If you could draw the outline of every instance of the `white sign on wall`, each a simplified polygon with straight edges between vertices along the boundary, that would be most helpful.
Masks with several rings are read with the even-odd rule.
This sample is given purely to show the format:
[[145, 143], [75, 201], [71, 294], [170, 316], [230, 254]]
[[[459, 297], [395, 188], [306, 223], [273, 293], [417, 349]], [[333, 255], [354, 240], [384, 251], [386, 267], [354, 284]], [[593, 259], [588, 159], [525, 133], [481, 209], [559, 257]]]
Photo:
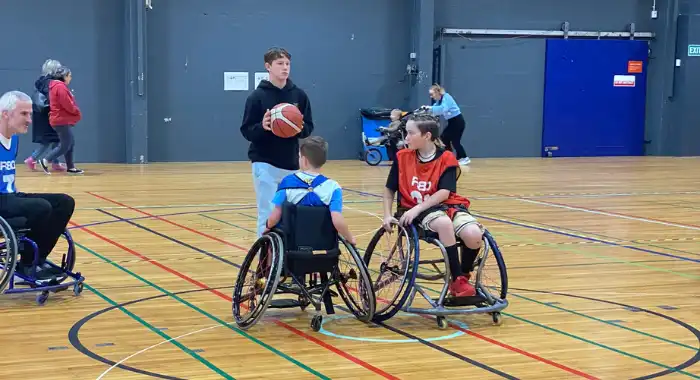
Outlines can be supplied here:
[[259, 84], [262, 80], [269, 80], [269, 73], [267, 72], [256, 72], [255, 75], [255, 87], [253, 88], [257, 88]]
[[249, 72], [224, 72], [224, 91], [247, 91], [249, 88]]
[[636, 81], [636, 76], [632, 75], [614, 75], [614, 81], [613, 86], [616, 87], [635, 87]]

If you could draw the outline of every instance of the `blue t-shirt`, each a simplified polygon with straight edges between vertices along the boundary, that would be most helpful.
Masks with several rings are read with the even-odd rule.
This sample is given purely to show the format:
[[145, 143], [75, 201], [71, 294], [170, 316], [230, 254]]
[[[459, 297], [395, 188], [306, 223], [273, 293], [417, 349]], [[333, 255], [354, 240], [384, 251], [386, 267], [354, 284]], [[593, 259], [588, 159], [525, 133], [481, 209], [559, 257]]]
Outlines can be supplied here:
[[331, 212], [342, 212], [342, 190], [340, 186], [336, 181], [329, 179], [322, 175], [313, 175], [302, 172], [298, 172], [287, 176], [281, 181], [277, 191], [272, 201], [274, 205], [281, 207], [285, 201], [295, 204], [306, 206], [327, 206]]
[[16, 165], [16, 160], [18, 149], [19, 139], [17, 135], [14, 135], [10, 140], [10, 148], [8, 149], [2, 144], [0, 142], [0, 175], [2, 179], [2, 183], [0, 186], [0, 194], [9, 194], [16, 193], [17, 191], [15, 183]]

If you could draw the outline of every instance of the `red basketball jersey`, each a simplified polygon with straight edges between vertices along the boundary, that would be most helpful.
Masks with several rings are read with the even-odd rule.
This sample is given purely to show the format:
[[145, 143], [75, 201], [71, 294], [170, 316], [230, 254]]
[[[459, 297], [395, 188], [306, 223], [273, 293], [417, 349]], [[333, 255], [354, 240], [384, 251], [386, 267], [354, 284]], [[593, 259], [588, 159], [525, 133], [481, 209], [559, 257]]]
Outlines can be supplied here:
[[[445, 170], [451, 167], [456, 167], [459, 171], [459, 164], [453, 153], [449, 151], [445, 151], [437, 158], [429, 162], [420, 162], [417, 156], [416, 151], [405, 149], [397, 152], [397, 157], [399, 172], [399, 198], [401, 207], [411, 208], [425, 201], [431, 196], [438, 191], [438, 184], [441, 177]], [[461, 205], [468, 208], [471, 203], [467, 198], [451, 192], [447, 200], [442, 203], [446, 205]]]

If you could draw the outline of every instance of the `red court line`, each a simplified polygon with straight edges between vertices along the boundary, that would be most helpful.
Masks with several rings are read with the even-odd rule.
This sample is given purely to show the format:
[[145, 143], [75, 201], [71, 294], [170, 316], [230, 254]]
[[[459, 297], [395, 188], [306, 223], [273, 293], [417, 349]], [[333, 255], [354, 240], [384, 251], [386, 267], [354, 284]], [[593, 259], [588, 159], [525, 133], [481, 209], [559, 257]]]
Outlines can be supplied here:
[[[480, 339], [511, 351], [531, 358], [554, 367], [579, 376], [589, 379], [597, 379], [596, 377], [566, 366], [541, 357], [535, 354], [530, 353], [523, 350], [495, 340], [474, 332], [460, 328], [454, 325], [453, 327], [468, 334], [469, 335]], [[151, 214], [117, 201], [105, 197], [91, 192], [86, 192], [95, 197], [145, 215], [150, 216], [202, 236], [209, 237], [215, 240], [231, 246], [236, 247], [242, 250], [246, 251], [248, 250], [234, 244], [199, 231]], [[326, 344], [318, 340], [317, 344], [321, 345]], [[289, 329], [294, 327], [281, 325], [281, 326]], [[228, 301], [232, 299], [227, 296]], [[312, 339], [316, 339], [315, 338], [308, 336]], [[381, 301], [387, 302], [385, 299]], [[356, 363], [361, 365], [361, 363]]]
[[[599, 378], [578, 370], [569, 367], [518, 348], [485, 336], [467, 329], [464, 329], [452, 323], [448, 323], [450, 327], [487, 342], [525, 356], [578, 376], [591, 380], [600, 380]], [[386, 304], [390, 302], [389, 301], [380, 297], [376, 300]], [[427, 319], [431, 319], [433, 318], [425, 315], [419, 315], [422, 317]], [[356, 292], [358, 290], [352, 289]]]
[[[214, 289], [209, 286], [175, 270], [163, 264], [117, 242], [87, 228], [79, 227], [78, 228], [135, 256], [160, 268], [182, 279], [210, 292], [227, 301], [232, 303], [232, 298]], [[362, 360], [331, 345], [305, 333], [279, 320], [275, 320], [274, 323], [290, 331], [299, 336], [324, 348], [387, 379], [395, 379], [400, 379]], [[78, 226], [80, 225], [70, 220], [71, 225]], [[135, 209], [133, 211], [144, 212]]]

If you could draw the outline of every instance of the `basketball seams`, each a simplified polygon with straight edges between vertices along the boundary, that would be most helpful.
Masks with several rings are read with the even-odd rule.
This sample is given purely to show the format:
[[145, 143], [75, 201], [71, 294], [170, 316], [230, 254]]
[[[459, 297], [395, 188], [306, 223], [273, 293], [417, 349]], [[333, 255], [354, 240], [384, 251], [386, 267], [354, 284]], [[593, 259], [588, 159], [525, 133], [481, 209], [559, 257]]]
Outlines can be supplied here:
[[[290, 137], [297, 134], [301, 132], [303, 127], [298, 126], [288, 118], [284, 114], [284, 109], [292, 105], [292, 112], [294, 112], [294, 105], [287, 103], [283, 103], [278, 105], [272, 109], [271, 117], [271, 121], [274, 129], [275, 121], [279, 120], [284, 123], [285, 126], [289, 126], [294, 132], [294, 133], [288, 136], [280, 136], [283, 137]], [[277, 132], [282, 132], [283, 135], [287, 135], [287, 133], [278, 130]], [[297, 109], [296, 112], [300, 112]], [[278, 128], [282, 126], [280, 125]]]

